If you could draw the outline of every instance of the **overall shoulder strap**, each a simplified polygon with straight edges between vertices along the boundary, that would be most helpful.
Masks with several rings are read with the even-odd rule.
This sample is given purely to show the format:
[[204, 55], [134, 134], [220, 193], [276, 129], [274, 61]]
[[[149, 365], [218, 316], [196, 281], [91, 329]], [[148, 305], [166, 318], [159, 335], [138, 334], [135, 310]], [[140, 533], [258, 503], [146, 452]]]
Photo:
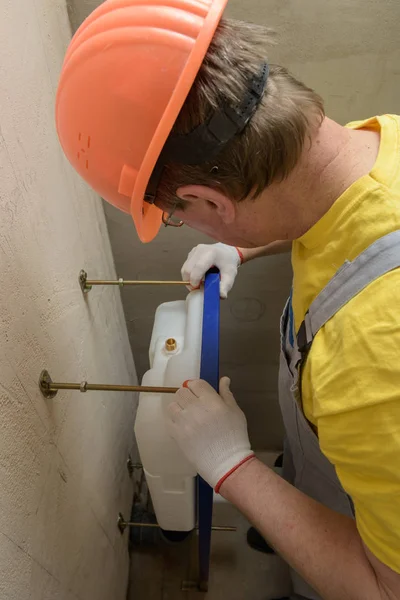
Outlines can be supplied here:
[[376, 241], [352, 261], [346, 261], [312, 303], [300, 327], [297, 337], [298, 346], [301, 353], [305, 352], [309, 349], [316, 334], [338, 311], [354, 297], [376, 279], [390, 271], [400, 266], [400, 230], [388, 234]]

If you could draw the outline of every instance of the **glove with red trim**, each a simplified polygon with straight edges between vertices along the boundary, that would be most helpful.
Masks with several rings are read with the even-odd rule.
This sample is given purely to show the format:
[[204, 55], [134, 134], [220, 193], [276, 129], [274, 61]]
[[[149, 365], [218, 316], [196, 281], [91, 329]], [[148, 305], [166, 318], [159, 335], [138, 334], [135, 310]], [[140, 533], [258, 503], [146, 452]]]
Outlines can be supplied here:
[[241, 252], [238, 248], [220, 243], [214, 244], [201, 244], [193, 248], [183, 266], [181, 271], [183, 280], [189, 280], [192, 288], [198, 288], [206, 273], [213, 266], [217, 267], [220, 271], [221, 276], [220, 291], [221, 298], [226, 298], [232, 288], [240, 266], [243, 261], [243, 256]]
[[254, 457], [249, 440], [245, 415], [237, 404], [230, 390], [230, 379], [225, 377], [220, 380], [219, 394], [207, 383], [202, 380], [193, 380], [188, 382], [176, 393], [174, 402], [168, 406], [167, 423], [170, 432], [187, 458], [193, 465], [201, 476], [218, 492], [222, 484], [236, 469], [247, 461]]

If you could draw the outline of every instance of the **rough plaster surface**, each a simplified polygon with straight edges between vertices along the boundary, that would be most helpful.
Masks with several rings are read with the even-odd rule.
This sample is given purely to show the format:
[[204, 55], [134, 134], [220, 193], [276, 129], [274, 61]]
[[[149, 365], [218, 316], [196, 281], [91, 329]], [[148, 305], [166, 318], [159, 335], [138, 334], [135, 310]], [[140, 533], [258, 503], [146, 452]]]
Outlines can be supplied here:
[[54, 400], [44, 400], [37, 386], [40, 371], [46, 367], [55, 379], [135, 383], [136, 377], [118, 290], [100, 288], [83, 297], [77, 281], [79, 270], [84, 267], [93, 275], [116, 276], [101, 202], [74, 173], [61, 153], [54, 127], [54, 97], [62, 59], [71, 34], [65, 0], [22, 0], [2, 2], [0, 25], [0, 441], [0, 600], [121, 600], [125, 597], [128, 569], [127, 536], [122, 537], [116, 527], [117, 512], [129, 514], [133, 489], [126, 467], [127, 454], [132, 451], [135, 398], [128, 394], [60, 392]]
[[[400, 3], [396, 0], [288, 0], [230, 0], [227, 12], [230, 16], [268, 25], [278, 31], [278, 44], [269, 50], [270, 61], [286, 65], [298, 76], [321, 93], [325, 99], [328, 115], [342, 123], [384, 112], [397, 112], [400, 87], [400, 51], [398, 41], [400, 18]], [[232, 376], [232, 387], [247, 415], [252, 443], [259, 449], [275, 449], [281, 446], [282, 430], [277, 402], [278, 332], [279, 316], [290, 287], [291, 273], [289, 257], [274, 257], [260, 260], [243, 268], [234, 290], [222, 307], [221, 350], [221, 372]], [[146, 246], [140, 245], [128, 217], [107, 206], [106, 216], [118, 274], [124, 277], [162, 278], [179, 277], [180, 267], [191, 247], [205, 239], [191, 230], [164, 230], [156, 241]], [[131, 344], [139, 375], [147, 369], [147, 351], [155, 308], [163, 301], [183, 296], [183, 291], [159, 288], [152, 290], [125, 290], [122, 296]], [[75, 27], [98, 4], [98, 0], [69, 0], [72, 21]]]

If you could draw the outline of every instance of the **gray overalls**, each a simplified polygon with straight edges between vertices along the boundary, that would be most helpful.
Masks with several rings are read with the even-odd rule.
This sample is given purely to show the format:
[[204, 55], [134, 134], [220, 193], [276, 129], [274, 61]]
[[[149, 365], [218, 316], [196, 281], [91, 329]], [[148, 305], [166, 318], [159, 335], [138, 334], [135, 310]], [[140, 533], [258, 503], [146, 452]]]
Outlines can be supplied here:
[[[279, 382], [279, 398], [286, 434], [283, 471], [284, 477], [298, 489], [328, 507], [347, 516], [354, 517], [354, 511], [351, 499], [346, 493], [340, 483], [333, 466], [321, 451], [317, 437], [302, 411], [301, 388], [299, 377], [302, 365], [319, 330], [346, 304], [373, 281], [388, 272], [400, 266], [400, 231], [396, 231], [377, 240], [352, 262], [346, 261], [312, 303], [296, 336], [294, 328], [294, 319], [290, 318], [291, 298], [287, 303], [281, 321], [281, 352]], [[320, 596], [292, 570], [292, 579], [294, 594], [293, 598], [305, 598], [315, 600], [320, 600]]]

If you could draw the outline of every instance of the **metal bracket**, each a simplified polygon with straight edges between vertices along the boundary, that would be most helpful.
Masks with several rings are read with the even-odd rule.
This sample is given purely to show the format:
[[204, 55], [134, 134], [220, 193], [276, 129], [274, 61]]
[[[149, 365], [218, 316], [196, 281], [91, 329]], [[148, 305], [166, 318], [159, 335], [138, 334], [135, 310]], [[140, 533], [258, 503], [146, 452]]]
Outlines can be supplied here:
[[132, 477], [134, 470], [133, 463], [131, 455], [129, 455], [127, 461], [126, 465], [127, 467], [128, 472], [130, 477]]
[[57, 395], [58, 391], [50, 389], [51, 384], [53, 383], [51, 378], [47, 370], [43, 370], [40, 375], [39, 382], [39, 387], [42, 394], [46, 399], [52, 399]]
[[81, 289], [84, 294], [87, 294], [92, 288], [92, 286], [87, 284], [87, 273], [83, 270], [81, 270], [79, 274], [79, 282]]
[[121, 512], [118, 515], [117, 522], [117, 526], [122, 536], [127, 526], [124, 518]]
[[129, 455], [126, 464], [128, 472], [131, 478], [135, 470], [143, 469], [143, 465], [140, 463], [134, 463], [132, 459], [131, 455]]

